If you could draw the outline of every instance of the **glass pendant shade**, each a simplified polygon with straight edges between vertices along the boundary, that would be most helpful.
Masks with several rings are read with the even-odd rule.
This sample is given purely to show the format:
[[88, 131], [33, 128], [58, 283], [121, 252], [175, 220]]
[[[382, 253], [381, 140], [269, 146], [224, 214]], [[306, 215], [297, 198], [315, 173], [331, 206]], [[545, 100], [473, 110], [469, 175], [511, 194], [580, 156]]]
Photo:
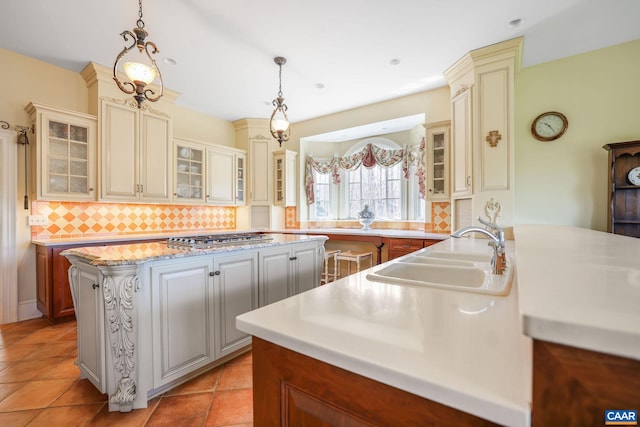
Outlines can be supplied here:
[[125, 73], [130, 80], [136, 82], [143, 82], [145, 85], [153, 82], [157, 74], [156, 70], [149, 66], [145, 64], [137, 62], [124, 62], [123, 66]]
[[272, 122], [271, 126], [274, 131], [279, 132], [286, 132], [289, 127], [289, 123], [286, 119], [282, 118], [275, 118]]

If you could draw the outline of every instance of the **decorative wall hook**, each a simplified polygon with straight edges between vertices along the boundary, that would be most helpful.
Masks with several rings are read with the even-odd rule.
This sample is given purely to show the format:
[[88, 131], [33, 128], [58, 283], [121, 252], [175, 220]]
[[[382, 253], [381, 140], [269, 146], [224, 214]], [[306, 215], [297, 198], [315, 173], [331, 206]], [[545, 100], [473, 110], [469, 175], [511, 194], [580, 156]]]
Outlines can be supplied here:
[[490, 145], [492, 147], [496, 147], [498, 143], [502, 138], [498, 130], [491, 130], [493, 131], [489, 131], [488, 136], [487, 134], [486, 140]]

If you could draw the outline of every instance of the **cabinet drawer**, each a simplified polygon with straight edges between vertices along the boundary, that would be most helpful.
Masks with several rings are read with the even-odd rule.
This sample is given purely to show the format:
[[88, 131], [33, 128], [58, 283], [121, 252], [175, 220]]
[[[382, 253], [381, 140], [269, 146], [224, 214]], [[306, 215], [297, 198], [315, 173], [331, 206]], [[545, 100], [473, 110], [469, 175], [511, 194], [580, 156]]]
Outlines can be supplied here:
[[389, 251], [414, 251], [423, 248], [423, 240], [419, 239], [389, 239]]

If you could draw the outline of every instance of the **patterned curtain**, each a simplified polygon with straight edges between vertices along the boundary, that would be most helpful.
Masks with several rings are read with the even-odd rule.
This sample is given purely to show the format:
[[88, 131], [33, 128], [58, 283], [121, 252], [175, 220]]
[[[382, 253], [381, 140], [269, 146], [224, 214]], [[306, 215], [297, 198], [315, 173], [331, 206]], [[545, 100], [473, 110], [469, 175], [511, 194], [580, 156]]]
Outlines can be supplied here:
[[369, 168], [379, 165], [386, 167], [391, 167], [402, 162], [403, 178], [409, 179], [411, 166], [417, 166], [416, 174], [419, 180], [419, 186], [420, 198], [424, 199], [425, 191], [423, 155], [425, 150], [425, 138], [423, 137], [418, 147], [413, 147], [394, 150], [382, 148], [372, 144], [368, 144], [360, 151], [351, 155], [342, 157], [337, 156], [326, 162], [320, 162], [307, 155], [305, 165], [305, 188], [308, 205], [315, 203], [313, 171], [322, 174], [331, 174], [333, 184], [340, 184], [339, 169], [353, 171], [362, 166]]

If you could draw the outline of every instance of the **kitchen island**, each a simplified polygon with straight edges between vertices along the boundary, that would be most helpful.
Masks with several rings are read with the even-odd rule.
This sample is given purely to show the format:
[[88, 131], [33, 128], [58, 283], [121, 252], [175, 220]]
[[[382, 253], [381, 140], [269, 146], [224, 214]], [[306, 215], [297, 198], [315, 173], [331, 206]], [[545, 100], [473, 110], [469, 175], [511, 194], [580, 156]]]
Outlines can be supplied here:
[[[516, 426], [528, 426], [530, 418], [531, 384], [531, 340], [522, 335], [518, 306], [518, 284], [515, 278], [509, 296], [498, 296], [414, 286], [397, 285], [368, 281], [366, 275], [389, 264], [383, 264], [302, 294], [237, 317], [238, 328], [254, 336], [254, 421], [257, 426], [280, 426], [280, 414], [291, 422], [302, 417], [321, 418], [330, 424], [338, 419], [346, 425], [437, 425], [455, 422], [459, 425], [487, 425], [493, 423]], [[419, 251], [457, 251], [492, 254], [485, 239], [451, 239]], [[507, 242], [507, 254], [515, 261], [513, 242]], [[305, 375], [293, 370], [297, 365]]]
[[[603, 425], [605, 409], [637, 409], [640, 385], [640, 270], [638, 266], [640, 239], [572, 227], [540, 226], [515, 226], [515, 242], [507, 242], [507, 252], [517, 268], [510, 294], [506, 297], [369, 281], [366, 274], [385, 268], [385, 264], [238, 317], [237, 326], [254, 336], [254, 420], [257, 426], [275, 426], [286, 420], [304, 420], [308, 426], [327, 424], [342, 425], [451, 425], [568, 426]], [[487, 252], [486, 240], [449, 240], [419, 251]]]
[[149, 399], [249, 349], [251, 337], [235, 328], [235, 316], [283, 298], [309, 290], [319, 285], [326, 237], [270, 234], [259, 240], [246, 243], [228, 243], [199, 248], [156, 242], [66, 249], [62, 254], [70, 260], [69, 278], [77, 320], [78, 336], [78, 365], [82, 378], [88, 378], [101, 392], [109, 394], [109, 410], [126, 412], [136, 408], [145, 408]]

